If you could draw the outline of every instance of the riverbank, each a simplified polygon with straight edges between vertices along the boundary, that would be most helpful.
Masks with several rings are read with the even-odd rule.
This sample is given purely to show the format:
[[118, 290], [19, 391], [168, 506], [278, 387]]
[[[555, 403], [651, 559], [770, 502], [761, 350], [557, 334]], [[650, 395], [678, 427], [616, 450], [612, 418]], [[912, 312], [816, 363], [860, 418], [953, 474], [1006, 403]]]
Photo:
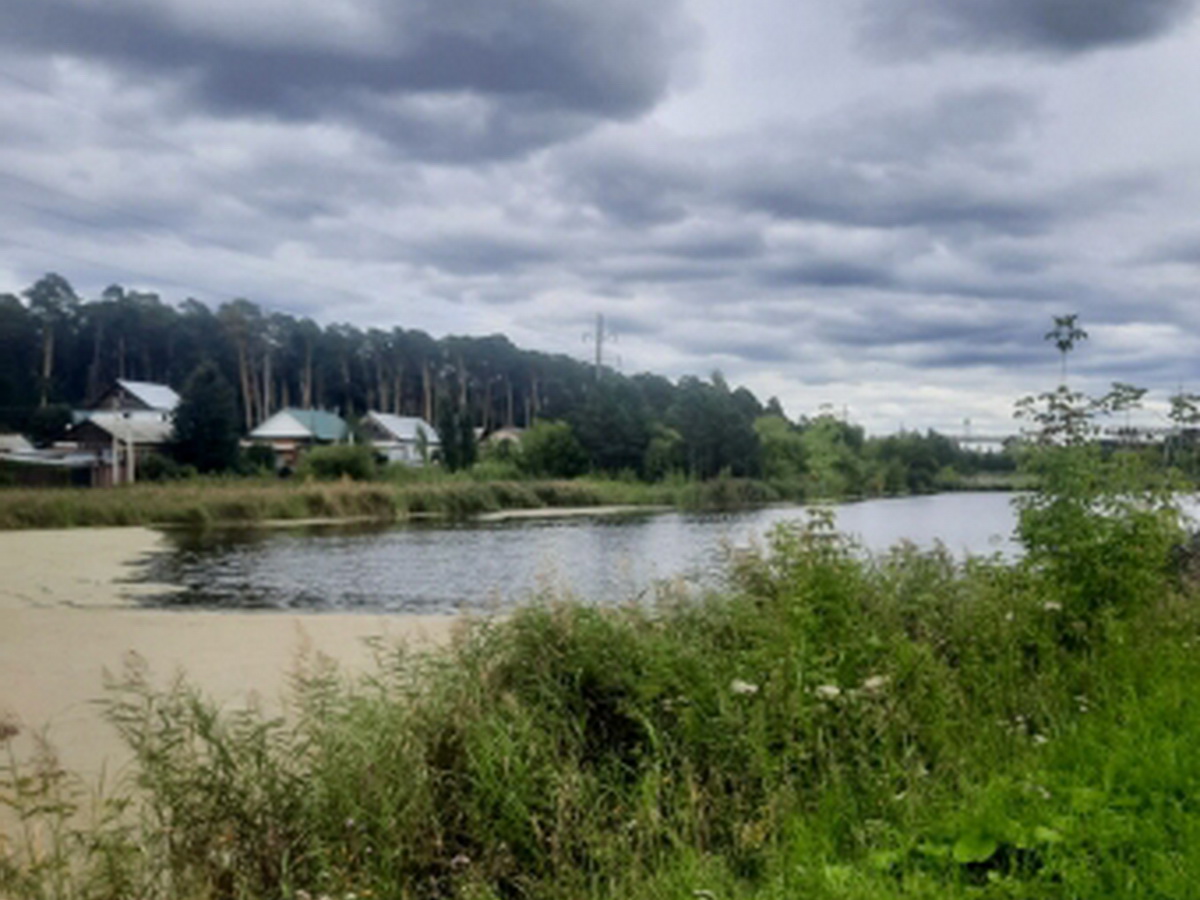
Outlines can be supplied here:
[[0, 720], [19, 728], [18, 750], [29, 751], [34, 734], [46, 733], [66, 768], [93, 778], [105, 767], [110, 773], [129, 760], [129, 752], [94, 703], [102, 695], [106, 672], [118, 674], [131, 656], [141, 659], [161, 686], [181, 672], [216, 703], [229, 709], [259, 701], [266, 709], [276, 709], [299, 660], [324, 654], [349, 671], [363, 671], [371, 665], [370, 637], [424, 644], [446, 641], [456, 619], [445, 616], [394, 616], [228, 612], [179, 612], [138, 608], [138, 594], [160, 594], [169, 587], [126, 582], [138, 558], [163, 549], [163, 535], [151, 529], [135, 527], [0, 532], [0, 555], [4, 572], [0, 585]]
[[633, 481], [594, 479], [555, 481], [477, 481], [466, 477], [439, 476], [404, 482], [307, 482], [266, 479], [205, 478], [153, 484], [145, 483], [105, 490], [81, 488], [0, 489], [0, 530], [147, 525], [185, 525], [250, 524], [302, 520], [364, 520], [386, 522], [433, 516], [456, 518], [503, 511], [618, 506], [669, 506], [685, 508], [727, 508], [800, 498], [798, 489], [741, 479], [717, 479], [707, 482], [676, 480], [652, 484]]

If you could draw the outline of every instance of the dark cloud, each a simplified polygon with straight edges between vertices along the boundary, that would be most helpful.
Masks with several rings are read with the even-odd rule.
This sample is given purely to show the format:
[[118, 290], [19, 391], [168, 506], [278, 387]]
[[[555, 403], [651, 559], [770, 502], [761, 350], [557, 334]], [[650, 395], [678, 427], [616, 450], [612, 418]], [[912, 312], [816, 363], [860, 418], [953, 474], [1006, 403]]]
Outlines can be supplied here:
[[1072, 54], [1108, 46], [1131, 44], [1159, 37], [1182, 23], [1196, 8], [1195, 0], [864, 0], [865, 30], [870, 42], [891, 52], [907, 55], [942, 49], [968, 50], [972, 49], [1009, 50], [1057, 54]]
[[496, 273], [512, 273], [530, 265], [548, 262], [559, 254], [551, 244], [484, 234], [446, 235], [422, 241], [410, 249], [413, 264], [429, 265], [451, 274], [469, 276]]
[[881, 109], [843, 112], [815, 136], [818, 144], [845, 160], [887, 163], [967, 158], [977, 166], [1012, 164], [1001, 151], [1016, 138], [1028, 132], [1042, 120], [1040, 100], [1029, 92], [1001, 86], [992, 86], [965, 90], [948, 89], [925, 102]]
[[686, 218], [690, 207], [703, 194], [704, 180], [695, 170], [692, 161], [676, 153], [636, 153], [600, 146], [564, 155], [554, 166], [554, 178], [562, 194], [576, 203], [600, 212], [606, 219], [621, 225], [639, 228], [676, 223]]
[[824, 258], [768, 268], [759, 272], [763, 284], [776, 287], [791, 287], [814, 286], [833, 288], [883, 288], [895, 284], [895, 275], [887, 267], [845, 259]]
[[677, 337], [674, 343], [686, 352], [702, 357], [720, 357], [736, 359], [751, 363], [783, 364], [797, 361], [801, 355], [794, 340], [787, 333], [779, 333], [758, 339], [732, 338], [719, 332], [691, 337]]
[[1018, 348], [1030, 345], [1032, 332], [1028, 320], [1015, 318], [1000, 318], [994, 308], [976, 318], [930, 308], [927, 304], [909, 301], [872, 309], [870, 315], [857, 316], [852, 320], [831, 320], [820, 323], [816, 328], [823, 338], [854, 348], [917, 346], [970, 346], [976, 348]]
[[1200, 234], [1185, 234], [1165, 240], [1141, 253], [1134, 261], [1143, 265], [1170, 264], [1178, 264], [1190, 266], [1200, 266]]
[[924, 228], [937, 231], [967, 229], [1013, 235], [1030, 235], [1047, 230], [1057, 210], [1044, 199], [994, 187], [981, 180], [943, 174], [897, 171], [880, 177], [876, 172], [822, 160], [796, 160], [792, 165], [771, 168], [748, 165], [729, 188], [731, 201], [745, 208], [763, 211], [779, 218], [871, 228]]
[[699, 261], [717, 261], [724, 262], [754, 258], [763, 255], [766, 246], [761, 234], [747, 227], [736, 231], [715, 227], [667, 236], [652, 243], [652, 250], [657, 253]]
[[676, 2], [648, 5], [628, 0], [599, 4], [570, 0], [558, 3], [516, 0], [345, 0], [339, 5], [366, 22], [339, 34], [337, 27], [321, 28], [319, 18], [296, 13], [290, 27], [284, 8], [275, 29], [257, 33], [255, 21], [239, 27], [240, 8], [230, 5], [226, 16], [211, 13], [201, 22], [182, 0], [127, 0], [102, 4], [65, 0], [7, 0], [0, 8], [0, 43], [15, 53], [43, 53], [94, 60], [132, 78], [165, 78], [185, 86], [187, 95], [218, 115], [270, 115], [284, 119], [348, 119], [413, 153], [468, 158], [512, 154], [578, 133], [599, 120], [631, 118], [651, 108], [669, 87], [674, 62], [689, 43]]

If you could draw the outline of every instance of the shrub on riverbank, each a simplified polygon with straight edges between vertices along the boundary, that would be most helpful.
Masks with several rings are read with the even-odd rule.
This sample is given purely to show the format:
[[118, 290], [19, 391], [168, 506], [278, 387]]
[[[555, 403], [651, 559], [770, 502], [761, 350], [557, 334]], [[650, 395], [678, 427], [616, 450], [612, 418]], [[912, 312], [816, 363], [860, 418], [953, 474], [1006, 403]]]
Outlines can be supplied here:
[[[0, 891], [19, 897], [643, 897], [957, 897], [1184, 896], [1200, 874], [1191, 849], [1200, 827], [1200, 766], [1186, 750], [1200, 735], [1200, 711], [1187, 694], [1200, 669], [1194, 649], [1200, 622], [1167, 550], [1179, 533], [1165, 506], [1148, 519], [1144, 502], [1108, 511], [1137, 524], [1110, 570], [1122, 592], [1086, 604], [1061, 573], [1104, 551], [1095, 542], [1050, 541], [1042, 513], [1077, 489], [1069, 477], [1027, 509], [1024, 525], [1041, 536], [1037, 551], [1019, 563], [966, 562], [905, 547], [868, 561], [821, 519], [776, 531], [767, 550], [734, 556], [725, 591], [701, 598], [664, 587], [653, 604], [597, 609], [546, 599], [505, 619], [466, 622], [451, 648], [432, 656], [380, 645], [377, 671], [355, 682], [314, 664], [298, 680], [289, 719], [220, 712], [184, 684], [157, 692], [136, 666], [113, 688], [107, 710], [136, 755], [138, 825], [116, 820], [39, 848], [13, 844], [0, 857]], [[18, 807], [54, 822], [54, 782], [36, 778], [1, 788]]]

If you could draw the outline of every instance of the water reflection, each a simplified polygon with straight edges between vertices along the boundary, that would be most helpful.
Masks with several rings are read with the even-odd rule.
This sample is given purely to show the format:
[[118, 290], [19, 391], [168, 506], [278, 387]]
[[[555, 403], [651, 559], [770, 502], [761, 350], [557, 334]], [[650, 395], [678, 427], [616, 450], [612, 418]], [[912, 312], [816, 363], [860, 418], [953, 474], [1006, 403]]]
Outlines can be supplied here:
[[[663, 579], [681, 579], [700, 587], [717, 582], [727, 550], [759, 541], [776, 523], [806, 518], [805, 508], [792, 506], [722, 514], [672, 513], [397, 526], [327, 526], [274, 530], [250, 529], [171, 532], [171, 549], [150, 558], [141, 572], [146, 581], [179, 586], [179, 591], [149, 601], [166, 606], [202, 608], [387, 611], [425, 613], [504, 608], [546, 591], [572, 595], [590, 603], [642, 602]], [[836, 508], [837, 525], [871, 552], [882, 552], [903, 538], [927, 547], [940, 540], [954, 553], [1010, 553], [1013, 518], [1007, 494], [954, 494], [845, 504]]]

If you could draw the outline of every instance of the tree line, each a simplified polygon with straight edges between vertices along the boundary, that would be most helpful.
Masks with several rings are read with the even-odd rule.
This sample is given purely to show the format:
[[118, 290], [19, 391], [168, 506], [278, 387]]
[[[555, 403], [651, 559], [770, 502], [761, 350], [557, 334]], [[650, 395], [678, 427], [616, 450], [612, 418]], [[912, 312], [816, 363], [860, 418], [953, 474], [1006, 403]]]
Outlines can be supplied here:
[[[730, 386], [718, 372], [706, 379], [690, 376], [675, 381], [649, 372], [630, 376], [569, 357], [519, 349], [504, 335], [433, 337], [420, 330], [328, 325], [265, 309], [247, 299], [235, 299], [213, 308], [192, 298], [173, 305], [154, 293], [112, 285], [93, 298], [82, 298], [65, 277], [50, 272], [19, 294], [0, 294], [0, 429], [21, 431], [43, 441], [57, 436], [72, 408], [85, 407], [118, 378], [165, 383], [180, 389], [206, 363], [234, 389], [237, 421], [244, 433], [277, 410], [291, 406], [332, 410], [352, 421], [370, 410], [419, 416], [451, 433], [447, 457], [452, 466], [469, 466], [476, 459], [469, 435], [504, 428], [533, 428], [529, 467], [554, 475], [579, 472], [628, 473], [650, 481], [676, 472], [704, 480], [722, 474], [806, 482], [820, 494], [930, 489], [943, 469], [971, 470], [996, 465], [934, 433], [868, 440], [860, 428], [829, 415], [789, 420], [775, 397], [763, 403], [748, 388]], [[545, 437], [552, 422], [559, 430]]]

